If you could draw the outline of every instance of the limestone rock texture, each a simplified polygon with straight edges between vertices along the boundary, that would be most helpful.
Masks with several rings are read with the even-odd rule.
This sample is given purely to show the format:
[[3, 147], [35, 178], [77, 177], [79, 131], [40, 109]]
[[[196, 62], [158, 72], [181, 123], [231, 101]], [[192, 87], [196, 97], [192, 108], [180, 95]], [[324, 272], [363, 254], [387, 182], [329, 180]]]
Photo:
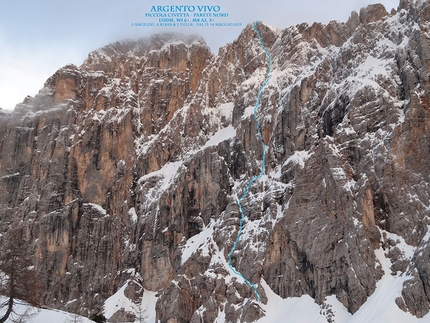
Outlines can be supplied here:
[[[90, 53], [81, 66], [68, 65], [57, 71], [34, 98], [28, 97], [11, 113], [0, 113], [0, 234], [15, 226], [25, 227], [34, 255], [45, 305], [86, 315], [102, 312], [105, 300], [126, 285], [125, 294], [131, 301], [138, 301], [146, 291], [157, 292], [156, 319], [161, 323], [214, 322], [222, 317], [225, 322], [254, 322], [265, 315], [251, 288], [227, 267], [226, 258], [238, 234], [240, 213], [237, 202], [250, 178], [260, 173], [262, 151], [252, 114], [268, 63], [252, 25], [248, 25], [234, 42], [222, 47], [215, 56], [200, 37], [174, 34], [155, 35], [148, 39], [120, 41]], [[331, 294], [354, 314], [375, 291], [378, 282], [386, 275], [398, 276], [404, 284], [395, 302], [401, 309], [421, 318], [430, 310], [430, 3], [423, 0], [401, 1], [398, 10], [388, 13], [382, 5], [373, 5], [353, 13], [346, 23], [334, 21], [327, 24], [300, 24], [280, 31], [259, 22], [258, 28], [272, 60], [270, 79], [263, 92], [257, 115], [267, 150], [265, 176], [254, 182], [242, 204], [246, 215], [243, 232], [232, 258], [232, 265], [257, 287], [264, 305], [267, 301], [265, 285], [283, 298], [310, 295], [321, 307]], [[133, 320], [133, 315], [119, 308], [112, 321]]]

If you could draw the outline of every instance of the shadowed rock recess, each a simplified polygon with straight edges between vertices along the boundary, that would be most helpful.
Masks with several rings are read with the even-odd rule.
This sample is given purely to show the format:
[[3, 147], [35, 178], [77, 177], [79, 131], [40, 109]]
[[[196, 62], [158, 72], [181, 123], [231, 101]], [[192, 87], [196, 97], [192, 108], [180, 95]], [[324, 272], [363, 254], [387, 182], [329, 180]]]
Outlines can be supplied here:
[[[103, 311], [104, 301], [126, 283], [126, 296], [136, 302], [146, 290], [159, 292], [155, 312], [160, 323], [213, 322], [222, 315], [226, 322], [254, 322], [264, 315], [250, 287], [229, 271], [225, 261], [238, 232], [240, 213], [236, 202], [251, 177], [261, 172], [261, 149], [252, 115], [259, 87], [264, 80], [268, 61], [250, 24], [234, 42], [226, 45], [214, 56], [200, 37], [164, 34], [136, 41], [121, 41], [94, 51], [80, 67], [69, 65], [58, 70], [34, 98], [28, 97], [11, 113], [0, 113], [0, 233], [12, 227], [25, 227], [28, 243], [34, 248], [35, 262], [45, 305], [87, 315]], [[262, 281], [283, 298], [307, 294], [323, 305], [327, 296], [333, 295], [354, 314], [375, 290], [377, 282], [385, 275], [400, 276], [404, 281], [395, 304], [419, 318], [428, 313], [430, 305], [430, 3], [424, 0], [402, 1], [397, 11], [387, 12], [382, 5], [373, 5], [352, 14], [348, 22], [302, 24], [279, 31], [260, 22], [257, 27], [272, 58], [272, 71], [257, 114], [267, 148], [265, 176], [253, 184], [242, 204], [246, 215], [243, 234], [232, 257], [232, 265], [257, 286], [264, 305], [268, 301]], [[118, 322], [131, 315], [119, 309], [115, 317]], [[385, 268], [382, 263], [386, 257], [391, 265]]]

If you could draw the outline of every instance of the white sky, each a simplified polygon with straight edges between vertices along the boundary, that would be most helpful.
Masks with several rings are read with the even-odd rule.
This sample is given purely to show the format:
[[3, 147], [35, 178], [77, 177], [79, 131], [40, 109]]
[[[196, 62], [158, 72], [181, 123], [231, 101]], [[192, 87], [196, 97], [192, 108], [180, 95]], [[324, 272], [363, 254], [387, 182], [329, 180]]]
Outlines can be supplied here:
[[[156, 29], [152, 27], [132, 27], [133, 22], [156, 22], [154, 18], [145, 18], [145, 13], [150, 11], [152, 5], [197, 5], [220, 6], [220, 11], [229, 15], [224, 22], [241, 22], [243, 27], [177, 27], [175, 31], [183, 33], [194, 33], [202, 35], [214, 53], [218, 53], [218, 48], [234, 40], [246, 24], [259, 20], [282, 29], [303, 22], [312, 23], [316, 21], [326, 23], [332, 20], [346, 21], [353, 9], [358, 12], [360, 8], [378, 1], [366, 0], [210, 0], [205, 1], [189, 0], [155, 0], [151, 1], [143, 0], [0, 0], [0, 107], [11, 110], [28, 95], [34, 96], [43, 85], [47, 78], [64, 65], [72, 63], [78, 66], [84, 61], [89, 52], [112, 42], [126, 38], [139, 38], [159, 32], [173, 31], [165, 27]], [[398, 6], [398, 0], [381, 0], [388, 11]]]

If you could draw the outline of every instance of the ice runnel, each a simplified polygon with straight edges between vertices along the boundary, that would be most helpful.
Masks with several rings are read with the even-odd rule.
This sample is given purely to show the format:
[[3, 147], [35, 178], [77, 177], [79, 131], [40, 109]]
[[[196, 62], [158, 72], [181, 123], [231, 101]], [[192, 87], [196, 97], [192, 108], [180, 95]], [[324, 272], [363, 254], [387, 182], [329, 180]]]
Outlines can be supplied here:
[[241, 201], [245, 198], [250, 187], [255, 180], [260, 179], [264, 175], [265, 171], [265, 162], [266, 144], [264, 143], [259, 124], [256, 115], [256, 113], [260, 104], [261, 97], [261, 93], [265, 86], [268, 82], [271, 68], [271, 59], [270, 55], [265, 46], [261, 36], [257, 28], [258, 21], [256, 21], [253, 26], [256, 33], [259, 39], [261, 45], [267, 57], [268, 66], [265, 80], [258, 91], [257, 98], [257, 102], [255, 106], [253, 115], [256, 125], [257, 132], [258, 136], [261, 141], [263, 149], [262, 150], [262, 165], [260, 174], [251, 178], [245, 188], [242, 196], [238, 200], [238, 204], [241, 214], [239, 230], [238, 235], [228, 255], [228, 265], [233, 272], [237, 275], [243, 278], [246, 283], [254, 289], [255, 295], [259, 303], [261, 300], [256, 285], [252, 283], [242, 275], [242, 274], [232, 267], [231, 262], [231, 258], [236, 246], [240, 239], [243, 229], [243, 221], [245, 217], [245, 214], [241, 204]]

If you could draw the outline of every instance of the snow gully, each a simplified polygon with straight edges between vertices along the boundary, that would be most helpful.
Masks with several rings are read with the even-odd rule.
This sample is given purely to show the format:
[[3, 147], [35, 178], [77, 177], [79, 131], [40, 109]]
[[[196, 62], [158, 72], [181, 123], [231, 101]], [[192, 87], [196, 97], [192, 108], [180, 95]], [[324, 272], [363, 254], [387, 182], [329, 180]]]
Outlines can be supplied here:
[[254, 289], [255, 295], [259, 303], [261, 301], [260, 296], [257, 289], [257, 286], [245, 278], [242, 274], [232, 267], [231, 262], [231, 258], [234, 251], [242, 233], [243, 229], [243, 221], [245, 217], [245, 214], [241, 204], [241, 202], [246, 196], [249, 188], [255, 180], [260, 179], [264, 175], [265, 171], [265, 162], [266, 144], [264, 143], [262, 135], [256, 114], [257, 111], [260, 104], [261, 97], [261, 93], [265, 86], [268, 82], [271, 68], [271, 59], [270, 55], [265, 46], [261, 36], [257, 28], [258, 21], [256, 21], [253, 26], [254, 29], [259, 39], [261, 45], [267, 57], [268, 66], [265, 80], [258, 91], [257, 98], [257, 102], [254, 109], [253, 114], [256, 126], [257, 133], [262, 144], [262, 165], [260, 174], [251, 178], [245, 188], [242, 196], [238, 200], [238, 205], [241, 213], [240, 224], [238, 235], [228, 255], [228, 265], [233, 272], [237, 275], [243, 278], [246, 283]]

